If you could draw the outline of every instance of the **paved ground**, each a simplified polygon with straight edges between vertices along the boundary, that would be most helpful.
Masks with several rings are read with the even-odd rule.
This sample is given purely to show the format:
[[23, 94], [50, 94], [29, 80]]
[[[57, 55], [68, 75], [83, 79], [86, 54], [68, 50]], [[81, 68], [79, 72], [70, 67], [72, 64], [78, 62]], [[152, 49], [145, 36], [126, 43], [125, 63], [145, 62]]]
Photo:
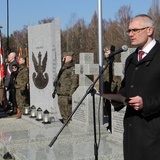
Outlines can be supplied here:
[[[7, 116], [7, 115], [1, 112], [0, 115], [1, 116], [0, 121], [0, 155], [1, 159], [5, 159], [5, 154], [8, 152], [13, 157], [17, 160], [43, 160], [47, 158], [42, 157], [46, 154], [42, 154], [44, 155], [39, 157], [35, 157], [41, 154], [37, 154], [35, 153], [42, 149], [47, 147], [49, 150], [48, 146], [53, 136], [52, 133], [54, 133], [63, 125], [59, 122], [56, 122], [53, 124], [49, 126], [43, 126], [45, 125], [41, 123], [43, 122], [36, 122], [36, 120], [31, 119], [33, 120], [30, 121], [28, 117], [27, 116], [27, 121], [24, 116], [20, 119], [16, 119], [15, 115], [11, 116]], [[35, 121], [35, 123], [30, 122]]]
[[[16, 119], [15, 116], [7, 116], [1, 112], [0, 115], [1, 116], [0, 121], [0, 160], [6, 159], [7, 153], [9, 157], [13, 157], [9, 159], [22, 160], [95, 160], [94, 149], [94, 137], [93, 133], [85, 133], [70, 126], [70, 125], [66, 126], [59, 136], [57, 138], [57, 134], [62, 127], [62, 123], [57, 120], [50, 124], [45, 125], [41, 122], [37, 121], [33, 119], [23, 115], [21, 119]], [[98, 160], [122, 160], [122, 156], [121, 147], [119, 144], [115, 144], [111, 143], [106, 140], [106, 134], [101, 134], [100, 140], [101, 138], [100, 146], [98, 150]], [[55, 137], [55, 143], [49, 148], [49, 144]]]

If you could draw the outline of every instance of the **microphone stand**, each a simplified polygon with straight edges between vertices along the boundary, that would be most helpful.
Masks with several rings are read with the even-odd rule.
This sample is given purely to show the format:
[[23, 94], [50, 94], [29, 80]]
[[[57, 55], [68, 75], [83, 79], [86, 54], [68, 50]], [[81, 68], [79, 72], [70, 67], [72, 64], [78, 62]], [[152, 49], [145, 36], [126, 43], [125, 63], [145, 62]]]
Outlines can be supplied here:
[[98, 77], [96, 78], [94, 82], [90, 85], [85, 94], [75, 108], [71, 114], [63, 125], [60, 129], [57, 134], [52, 140], [49, 145], [49, 147], [53, 147], [52, 146], [55, 142], [60, 134], [68, 123], [72, 117], [83, 101], [90, 92], [93, 99], [93, 115], [94, 131], [94, 150], [95, 160], [98, 160], [98, 148], [97, 144], [96, 129], [96, 123], [95, 108], [95, 99], [96, 89], [95, 91], [94, 86], [98, 80], [99, 80], [103, 73], [110, 64], [111, 63], [112, 63], [114, 59], [112, 57], [108, 57], [107, 59], [107, 63], [103, 69], [102, 70]]
[[59, 83], [59, 79], [63, 71], [62, 70], [63, 67], [65, 63], [65, 59], [61, 62], [63, 62], [61, 67], [56, 78], [56, 82], [55, 80], [53, 84], [54, 85], [55, 89], [54, 87], [54, 92], [52, 93], [52, 97], [54, 100], [55, 96], [55, 95], [57, 91], [57, 87]]

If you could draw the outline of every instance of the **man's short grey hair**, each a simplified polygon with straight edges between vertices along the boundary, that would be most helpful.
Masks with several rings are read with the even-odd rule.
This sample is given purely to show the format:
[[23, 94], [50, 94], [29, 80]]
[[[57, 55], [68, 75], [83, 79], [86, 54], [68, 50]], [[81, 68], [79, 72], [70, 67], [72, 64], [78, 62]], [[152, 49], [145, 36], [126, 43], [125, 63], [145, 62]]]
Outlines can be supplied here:
[[152, 17], [146, 14], [140, 14], [136, 15], [133, 19], [136, 18], [140, 18], [138, 17], [143, 18], [147, 19], [146, 20], [146, 26], [150, 26], [154, 27], [154, 23]]
[[16, 53], [14, 52], [10, 52], [10, 54], [12, 54], [14, 58], [16, 57]]

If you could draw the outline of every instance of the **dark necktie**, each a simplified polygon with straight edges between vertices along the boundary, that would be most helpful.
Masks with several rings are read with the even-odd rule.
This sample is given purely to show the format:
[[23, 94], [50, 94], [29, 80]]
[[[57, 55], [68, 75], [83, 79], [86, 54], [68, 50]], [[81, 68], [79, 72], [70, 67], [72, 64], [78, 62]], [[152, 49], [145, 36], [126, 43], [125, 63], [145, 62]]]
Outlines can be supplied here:
[[139, 61], [142, 60], [142, 57], [144, 53], [144, 51], [139, 51], [138, 55], [139, 53]]

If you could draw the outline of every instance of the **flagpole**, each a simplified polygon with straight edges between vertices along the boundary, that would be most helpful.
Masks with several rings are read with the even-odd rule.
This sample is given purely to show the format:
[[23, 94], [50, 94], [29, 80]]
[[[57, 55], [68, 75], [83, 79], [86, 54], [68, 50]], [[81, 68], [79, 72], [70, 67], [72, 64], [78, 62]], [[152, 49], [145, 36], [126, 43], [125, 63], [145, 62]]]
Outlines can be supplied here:
[[9, 0], [7, 0], [7, 56], [9, 53]]
[[6, 108], [7, 104], [6, 106], [6, 97], [4, 85], [4, 81], [5, 73], [4, 68], [3, 53], [2, 38], [2, 33], [1, 32], [2, 26], [0, 26], [0, 94], [2, 95], [0, 99], [1, 105], [2, 103], [4, 108]]
[[2, 44], [2, 37], [1, 30], [2, 26], [0, 26], [0, 87], [2, 87], [3, 81], [4, 75], [5, 77], [4, 73], [4, 69], [3, 56], [3, 51], [2, 47], [3, 49]]
[[3, 28], [0, 24], [0, 37], [1, 35], [1, 29]]
[[[99, 51], [98, 49], [99, 57], [99, 73], [101, 73], [103, 68], [103, 61], [102, 46], [102, 0], [98, 0], [98, 45]], [[99, 83], [99, 89], [100, 93], [103, 93], [103, 74], [100, 78]]]
[[[0, 54], [2, 54], [1, 52], [2, 52], [2, 34], [1, 34], [1, 29], [4, 27], [0, 26]], [[2, 87], [3, 81], [2, 81], [2, 77], [1, 77], [1, 70], [0, 70], [0, 89]], [[1, 58], [0, 58], [0, 65], [1, 65]], [[2, 55], [0, 55], [1, 57]], [[1, 68], [0, 68], [1, 69]]]

